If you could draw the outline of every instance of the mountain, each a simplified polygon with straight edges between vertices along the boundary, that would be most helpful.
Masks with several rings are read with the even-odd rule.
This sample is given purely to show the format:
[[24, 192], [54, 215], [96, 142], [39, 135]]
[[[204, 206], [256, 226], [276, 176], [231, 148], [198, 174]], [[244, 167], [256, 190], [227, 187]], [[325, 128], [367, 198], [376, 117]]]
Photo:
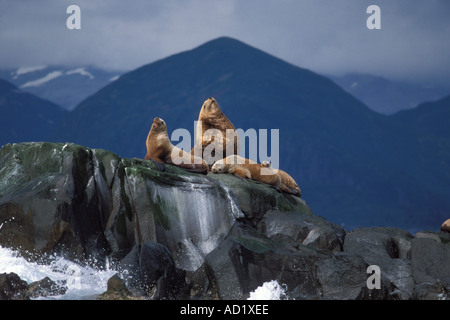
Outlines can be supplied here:
[[394, 81], [381, 77], [364, 74], [353, 74], [355, 73], [342, 76], [331, 76], [330, 78], [345, 90], [363, 102], [374, 111], [384, 114], [393, 114], [401, 110], [410, 109], [414, 108], [421, 103], [428, 101], [433, 101], [441, 98], [445, 96], [450, 92], [450, 88], [446, 88], [435, 86], [425, 86], [410, 84], [398, 81]]
[[[206, 43], [198, 47], [149, 64], [125, 74], [79, 104], [55, 129], [52, 141], [68, 141], [94, 148], [108, 149], [124, 157], [142, 157], [146, 154], [145, 141], [154, 117], [161, 117], [167, 122], [169, 133], [178, 128], [186, 128], [194, 137], [194, 124], [204, 99], [214, 96], [224, 112], [238, 129], [279, 129], [280, 168], [290, 173], [299, 183], [303, 196], [315, 212], [349, 228], [356, 226], [396, 226], [411, 230], [440, 227], [450, 208], [450, 201], [447, 196], [449, 189], [440, 189], [433, 181], [439, 178], [435, 172], [429, 172], [430, 179], [422, 182], [417, 170], [424, 170], [424, 164], [431, 163], [436, 152], [421, 154], [420, 161], [416, 159], [419, 146], [416, 133], [390, 117], [375, 112], [326, 77], [288, 63], [237, 40], [224, 37]], [[442, 161], [436, 169], [450, 171], [449, 164]]]
[[441, 192], [450, 190], [450, 172], [447, 167], [450, 163], [450, 95], [436, 101], [420, 104], [416, 109], [401, 111], [391, 117], [395, 126], [410, 134], [415, 139], [411, 143], [414, 147], [414, 153], [408, 161], [413, 164], [410, 170], [416, 174], [417, 178], [434, 188], [436, 192]]
[[112, 81], [116, 80], [120, 76], [121, 72], [108, 71], [93, 67], [79, 66], [75, 67], [59, 66], [36, 66], [32, 67], [22, 67], [15, 69], [6, 69], [0, 70], [0, 78], [7, 80], [14, 84], [22, 90], [51, 101], [63, 107], [68, 110], [72, 109], [85, 98], [94, 93]]
[[29, 93], [24, 92], [20, 90], [15, 86], [7, 81], [0, 79], [0, 146], [7, 143], [18, 142], [47, 140], [55, 125], [67, 112], [59, 106], [49, 101], [37, 97]]

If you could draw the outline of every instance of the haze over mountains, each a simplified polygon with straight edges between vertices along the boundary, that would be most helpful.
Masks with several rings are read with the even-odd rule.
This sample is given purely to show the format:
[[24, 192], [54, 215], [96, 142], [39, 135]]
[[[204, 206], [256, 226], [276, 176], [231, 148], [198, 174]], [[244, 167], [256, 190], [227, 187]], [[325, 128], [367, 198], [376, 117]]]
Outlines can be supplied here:
[[84, 100], [57, 125], [47, 140], [78, 143], [93, 148], [108, 149], [124, 157], [145, 157], [145, 140], [154, 117], [161, 117], [166, 121], [170, 134], [175, 129], [186, 128], [194, 138], [194, 124], [204, 99], [214, 96], [224, 112], [238, 129], [280, 129], [280, 168], [290, 173], [300, 185], [303, 196], [314, 212], [346, 227], [382, 225], [400, 227], [411, 230], [428, 228], [437, 230], [443, 221], [450, 217], [450, 201], [448, 196], [450, 189], [450, 138], [449, 125], [450, 98], [446, 98], [389, 116], [374, 112], [331, 80], [308, 70], [290, 64], [239, 41], [224, 37], [209, 42], [197, 48], [165, 58], [127, 73]]
[[328, 76], [345, 90], [366, 104], [371, 110], [384, 114], [393, 114], [401, 110], [411, 109], [416, 107], [422, 102], [439, 100], [449, 94], [450, 87], [440, 87], [436, 85], [422, 85], [406, 83], [398, 81], [389, 80], [385, 78], [381, 77], [364, 74], [347, 74], [343, 76]]

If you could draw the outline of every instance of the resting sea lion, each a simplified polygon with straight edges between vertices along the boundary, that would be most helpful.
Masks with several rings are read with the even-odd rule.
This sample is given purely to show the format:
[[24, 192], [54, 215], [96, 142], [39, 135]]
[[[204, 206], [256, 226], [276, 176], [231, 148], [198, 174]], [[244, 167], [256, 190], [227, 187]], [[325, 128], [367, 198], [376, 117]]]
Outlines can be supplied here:
[[147, 152], [145, 159], [151, 160], [155, 162], [160, 170], [163, 170], [165, 163], [172, 164], [192, 172], [202, 173], [206, 174], [210, 168], [203, 159], [196, 157], [174, 146], [171, 142], [168, 136], [166, 122], [160, 118], [154, 118], [152, 126], [150, 130], [146, 142]]
[[[235, 127], [222, 111], [214, 98], [210, 97], [203, 104], [199, 114], [196, 131], [196, 141], [194, 146], [191, 151], [191, 154], [202, 157], [211, 166], [214, 162], [232, 154], [236, 155], [239, 153], [240, 145], [239, 137], [235, 131]], [[227, 154], [227, 145], [230, 150], [230, 154]]]
[[279, 175], [274, 172], [271, 168], [267, 168], [249, 159], [240, 158], [244, 160], [242, 164], [237, 164], [236, 161], [232, 160], [231, 161], [232, 157], [240, 157], [238, 156], [229, 156], [222, 161], [218, 161], [212, 166], [211, 171], [214, 173], [230, 173], [234, 175], [243, 179], [250, 179], [268, 184], [273, 186], [279, 191], [281, 187], [281, 179]]
[[[301, 191], [297, 183], [296, 182], [289, 174], [282, 170], [278, 169], [277, 172], [281, 179], [281, 191], [301, 197]], [[263, 161], [261, 165], [267, 168], [271, 168], [271, 164], [267, 161]]]

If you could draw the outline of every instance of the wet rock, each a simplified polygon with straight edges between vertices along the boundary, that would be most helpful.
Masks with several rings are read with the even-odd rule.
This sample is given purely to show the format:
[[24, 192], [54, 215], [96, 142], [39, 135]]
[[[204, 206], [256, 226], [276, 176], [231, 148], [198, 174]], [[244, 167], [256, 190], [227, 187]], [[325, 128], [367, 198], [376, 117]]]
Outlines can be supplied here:
[[188, 297], [188, 287], [185, 280], [185, 271], [177, 268], [170, 252], [165, 246], [152, 241], [146, 242], [135, 246], [125, 258], [119, 263], [119, 270], [121, 270], [125, 280], [129, 287], [153, 299], [182, 299]]
[[93, 164], [94, 155], [90, 149], [72, 144], [32, 143], [6, 144], [0, 151], [0, 221], [7, 221], [0, 230], [0, 242], [5, 246], [20, 249], [25, 254], [29, 252], [48, 253], [58, 252], [82, 261], [93, 254], [99, 255], [105, 246], [104, 235], [102, 231], [107, 207], [103, 205], [101, 192], [97, 192], [95, 177], [98, 170]]
[[219, 299], [239, 299], [248, 297], [249, 292], [254, 290], [263, 283], [276, 279], [287, 286], [290, 292], [299, 292], [308, 297], [319, 295], [319, 284], [317, 280], [315, 262], [321, 259], [328, 258], [328, 254], [320, 252], [312, 248], [305, 246], [295, 248], [283, 242], [269, 239], [250, 227], [236, 224], [225, 241], [220, 244], [218, 248], [209, 254], [206, 259], [206, 267], [211, 278], [218, 291]]
[[52, 280], [48, 276], [38, 281], [30, 283], [27, 288], [26, 293], [30, 298], [45, 297], [49, 296], [64, 295], [67, 290], [67, 286], [62, 283], [58, 283]]
[[342, 251], [346, 232], [343, 228], [321, 217], [308, 212], [284, 212], [275, 210], [271, 210], [266, 213], [258, 224], [257, 227], [264, 235], [272, 239], [277, 239], [281, 240], [287, 237], [301, 245], [308, 245], [318, 249], [322, 249], [332, 251]]
[[151, 161], [136, 159], [122, 159], [113, 153], [103, 150], [90, 149], [79, 145], [43, 142], [12, 144], [5, 145], [0, 152], [0, 244], [20, 250], [25, 256], [35, 252], [37, 255], [59, 253], [69, 259], [89, 263], [95, 255], [97, 263], [104, 264], [108, 255], [120, 260], [137, 244], [149, 241], [155, 241], [168, 247], [178, 267], [193, 272], [201, 266], [205, 255], [215, 248], [226, 235], [236, 219], [244, 217], [234, 198], [232, 191], [221, 183], [203, 175], [193, 174], [168, 164], [164, 172], [157, 171]]
[[133, 218], [136, 222], [134, 229], [135, 243], [145, 242], [151, 240], [165, 245], [171, 252], [177, 267], [189, 271], [194, 271], [202, 265], [204, 257], [223, 240], [236, 220], [244, 217], [236, 202], [230, 189], [218, 182], [203, 175], [189, 173], [182, 169], [173, 166], [167, 165], [164, 172], [160, 172], [151, 167], [153, 163], [149, 161], [134, 159], [124, 161], [127, 185], [126, 192], [130, 201]]
[[107, 291], [106, 291], [97, 297], [97, 300], [146, 300], [149, 298], [144, 295], [134, 294], [130, 291], [128, 289], [124, 280], [117, 274], [108, 279], [107, 286]]
[[344, 251], [349, 253], [363, 255], [361, 256], [374, 255], [381, 257], [400, 258], [409, 258], [411, 254], [411, 241], [413, 237], [409, 232], [395, 228], [386, 228], [375, 227], [371, 228], [358, 228], [347, 234], [345, 238]]
[[2, 273], [0, 276], [0, 300], [27, 300], [29, 299], [26, 293], [26, 290], [28, 287], [27, 283], [20, 278], [17, 274], [13, 273]]
[[221, 182], [229, 188], [232, 189], [239, 205], [246, 218], [256, 224], [264, 215], [268, 210], [277, 210], [289, 212], [298, 212], [306, 214], [312, 214], [311, 210], [304, 200], [298, 197], [277, 191], [276, 189], [263, 183], [252, 180], [243, 180], [231, 174], [215, 174], [211, 172], [207, 176]]
[[363, 258], [357, 255], [351, 255], [344, 253], [337, 253], [328, 259], [324, 259], [316, 263], [317, 267], [317, 278], [320, 284], [321, 290], [321, 296], [326, 299], [351, 300], [389, 300], [393, 298], [390, 293], [394, 287], [390, 281], [382, 275], [380, 288], [369, 289], [367, 282], [369, 275], [367, 272], [368, 264]]
[[415, 298], [428, 299], [446, 299], [450, 298], [449, 291], [450, 293], [450, 234], [446, 234], [435, 232], [419, 232], [412, 241], [411, 257], [412, 269], [412, 274], [416, 284], [415, 293]]

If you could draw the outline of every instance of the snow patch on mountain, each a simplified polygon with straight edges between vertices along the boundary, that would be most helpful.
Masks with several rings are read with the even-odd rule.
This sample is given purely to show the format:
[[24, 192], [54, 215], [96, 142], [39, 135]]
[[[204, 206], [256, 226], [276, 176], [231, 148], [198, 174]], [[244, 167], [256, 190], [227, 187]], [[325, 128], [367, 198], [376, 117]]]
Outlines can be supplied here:
[[66, 75], [79, 74], [83, 76], [86, 76], [90, 78], [91, 80], [95, 78], [92, 74], [93, 73], [87, 72], [85, 68], [79, 68], [71, 70], [70, 70], [65, 73]]
[[55, 71], [51, 72], [44, 77], [31, 81], [27, 82], [21, 86], [21, 88], [34, 87], [40, 86], [45, 83], [50, 81], [63, 75], [63, 72], [61, 71]]
[[44, 65], [37, 65], [39, 66], [23, 67], [19, 67], [16, 71], [11, 73], [11, 75], [13, 79], [17, 79], [20, 76], [29, 73], [42, 70], [48, 67]]

